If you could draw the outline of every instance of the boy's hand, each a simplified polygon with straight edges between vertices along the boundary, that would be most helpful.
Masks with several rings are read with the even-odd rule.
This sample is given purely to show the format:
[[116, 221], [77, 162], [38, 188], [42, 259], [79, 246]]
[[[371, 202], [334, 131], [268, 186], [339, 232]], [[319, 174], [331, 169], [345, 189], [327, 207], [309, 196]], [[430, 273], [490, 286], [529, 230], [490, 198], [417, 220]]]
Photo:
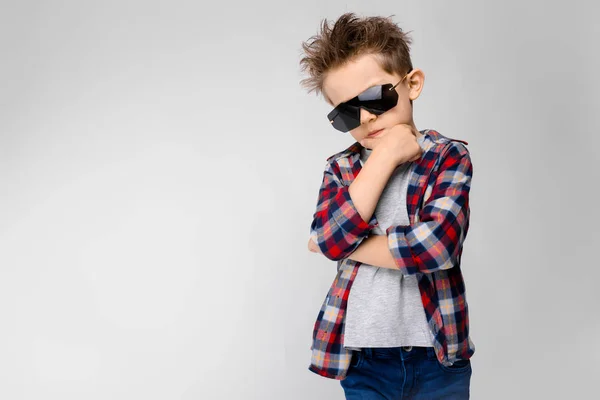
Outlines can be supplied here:
[[387, 158], [397, 166], [409, 161], [417, 161], [422, 155], [422, 150], [417, 140], [417, 133], [414, 128], [407, 124], [398, 124], [389, 129], [385, 129], [376, 137], [362, 139], [360, 142], [364, 147], [373, 149], [373, 154], [381, 154], [379, 156]]
[[320, 253], [321, 253], [321, 251], [318, 245], [314, 242], [312, 238], [310, 238], [308, 244], [308, 248], [311, 252]]

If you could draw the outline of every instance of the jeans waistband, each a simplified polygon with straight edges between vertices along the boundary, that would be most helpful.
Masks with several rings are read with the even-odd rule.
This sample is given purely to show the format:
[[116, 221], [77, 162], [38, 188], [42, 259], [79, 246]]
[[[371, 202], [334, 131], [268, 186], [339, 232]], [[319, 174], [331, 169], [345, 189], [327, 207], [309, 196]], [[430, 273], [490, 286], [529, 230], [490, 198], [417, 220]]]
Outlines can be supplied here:
[[399, 347], [370, 347], [360, 348], [366, 358], [398, 358], [404, 360], [415, 358], [436, 358], [435, 351], [432, 346], [425, 347], [417, 346], [403, 346]]

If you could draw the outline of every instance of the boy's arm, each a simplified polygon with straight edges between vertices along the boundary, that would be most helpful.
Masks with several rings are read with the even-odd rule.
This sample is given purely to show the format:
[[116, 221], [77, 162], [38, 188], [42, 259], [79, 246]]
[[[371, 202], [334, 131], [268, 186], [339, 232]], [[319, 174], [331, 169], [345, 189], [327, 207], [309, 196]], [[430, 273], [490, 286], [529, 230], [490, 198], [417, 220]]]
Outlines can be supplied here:
[[405, 275], [414, 274], [418, 272], [425, 273], [448, 269], [456, 265], [462, 251], [462, 246], [468, 232], [470, 211], [469, 204], [469, 195], [472, 176], [472, 166], [469, 153], [464, 145], [453, 142], [441, 161], [437, 177], [430, 196], [419, 213], [419, 222], [411, 226], [405, 225], [393, 225], [386, 230], [388, 249], [391, 253], [397, 267]]
[[331, 260], [336, 261], [345, 258], [355, 250], [376, 225], [374, 211], [380, 196], [385, 186], [396, 166], [382, 157], [374, 157], [375, 151], [367, 160], [359, 173], [350, 186], [343, 185], [339, 166], [334, 162], [328, 162], [325, 168], [322, 182], [319, 192], [317, 206], [311, 225], [311, 238], [319, 248], [321, 253]]
[[430, 197], [419, 214], [420, 221], [413, 226], [402, 225], [390, 226], [386, 231], [387, 235], [371, 236], [365, 239], [355, 251], [346, 258], [375, 266], [392, 269], [399, 269], [406, 275], [418, 272], [427, 273], [450, 268], [455, 265], [467, 233], [469, 224], [469, 204], [468, 199], [472, 174], [472, 166], [468, 152], [453, 147], [441, 163], [438, 175]]
[[360, 245], [354, 252], [347, 256], [346, 258], [373, 266], [397, 270], [398, 267], [388, 246], [388, 237], [385, 235], [371, 235], [362, 241]]

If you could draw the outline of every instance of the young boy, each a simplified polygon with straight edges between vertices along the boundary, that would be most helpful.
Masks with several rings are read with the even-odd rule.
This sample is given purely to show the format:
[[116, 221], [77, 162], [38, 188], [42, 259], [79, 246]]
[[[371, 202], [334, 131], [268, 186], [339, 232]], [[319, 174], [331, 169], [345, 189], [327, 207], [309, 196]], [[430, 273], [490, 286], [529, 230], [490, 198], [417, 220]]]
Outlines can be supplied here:
[[470, 359], [475, 349], [469, 336], [468, 311], [465, 288], [460, 266], [463, 245], [469, 226], [469, 193], [473, 167], [465, 141], [447, 138], [435, 130], [417, 130], [413, 120], [413, 102], [423, 90], [424, 74], [419, 68], [413, 68], [409, 53], [410, 38], [390, 18], [378, 17], [357, 18], [352, 12], [341, 16], [330, 29], [325, 19], [320, 34], [303, 43], [305, 54], [300, 63], [310, 76], [300, 82], [310, 90], [321, 94], [333, 109], [327, 116], [334, 129], [349, 133], [356, 141], [350, 147], [327, 158], [312, 224], [309, 249], [337, 262], [337, 274], [319, 312], [314, 326], [310, 370], [322, 376], [339, 380], [347, 399], [468, 399], [472, 371]]

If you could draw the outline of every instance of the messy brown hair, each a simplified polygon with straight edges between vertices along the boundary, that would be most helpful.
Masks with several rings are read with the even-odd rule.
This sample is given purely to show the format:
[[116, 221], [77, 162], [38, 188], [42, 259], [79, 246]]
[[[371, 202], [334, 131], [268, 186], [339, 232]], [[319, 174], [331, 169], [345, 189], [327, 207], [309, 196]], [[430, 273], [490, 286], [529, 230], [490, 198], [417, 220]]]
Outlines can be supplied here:
[[409, 51], [412, 40], [390, 17], [373, 16], [359, 18], [353, 12], [342, 14], [331, 28], [326, 18], [322, 21], [320, 33], [309, 38], [302, 46], [305, 56], [300, 60], [301, 72], [308, 72], [308, 77], [300, 81], [301, 86], [305, 88], [310, 93], [323, 94], [323, 82], [328, 72], [354, 60], [358, 57], [367, 54], [374, 54], [382, 69], [387, 73], [391, 74], [395, 73], [402, 76], [413, 69]]

